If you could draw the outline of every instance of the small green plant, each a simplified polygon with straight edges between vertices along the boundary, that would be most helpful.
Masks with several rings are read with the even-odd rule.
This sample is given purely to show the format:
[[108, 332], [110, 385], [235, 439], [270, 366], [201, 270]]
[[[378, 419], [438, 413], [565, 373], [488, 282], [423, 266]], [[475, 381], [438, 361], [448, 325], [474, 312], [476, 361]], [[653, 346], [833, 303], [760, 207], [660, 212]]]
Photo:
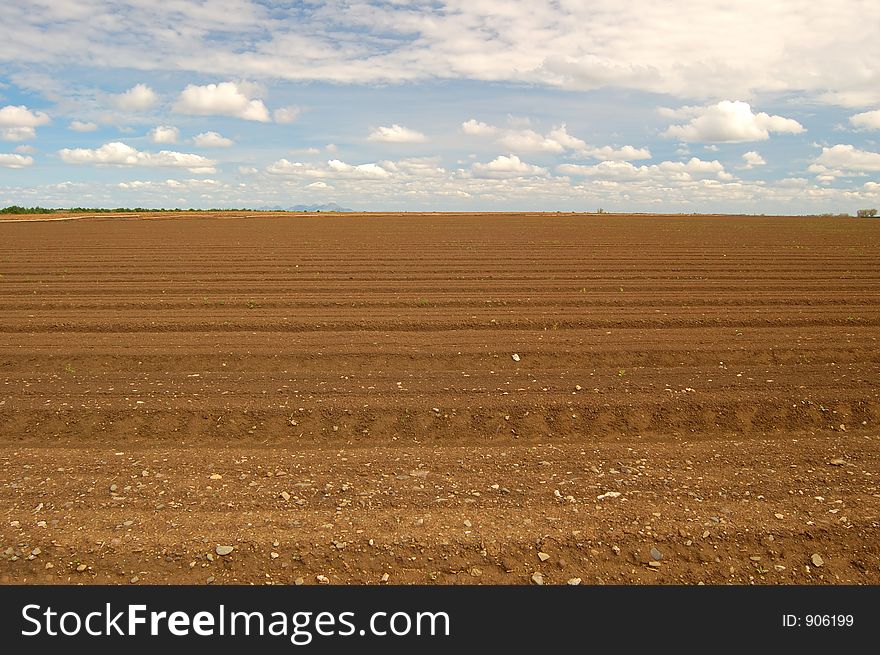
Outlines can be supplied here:
[[617, 374], [618, 374], [619, 377], [622, 377], [626, 375], [626, 370], [624, 369], [619, 369]]
[[64, 366], [64, 371], [69, 374], [72, 375], [76, 373], [75, 369], [72, 365], [72, 364], [68, 362]]
[[424, 298], [420, 298], [417, 300], [417, 304], [422, 307], [427, 307], [430, 303], [429, 299]]

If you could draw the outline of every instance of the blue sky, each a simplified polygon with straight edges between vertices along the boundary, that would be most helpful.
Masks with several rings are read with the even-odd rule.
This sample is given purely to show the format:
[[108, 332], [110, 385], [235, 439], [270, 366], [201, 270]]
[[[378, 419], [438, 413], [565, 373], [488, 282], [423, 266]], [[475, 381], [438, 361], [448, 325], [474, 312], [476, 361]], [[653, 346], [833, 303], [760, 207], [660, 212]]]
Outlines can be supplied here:
[[880, 4], [858, 0], [817, 3], [794, 0], [724, 2], [705, 0], [611, 2], [466, 0], [443, 2], [309, 2], [98, 0], [8, 0], [0, 6], [0, 203], [53, 206], [252, 207], [332, 202], [365, 210], [538, 210], [796, 213], [849, 212], [880, 205]]

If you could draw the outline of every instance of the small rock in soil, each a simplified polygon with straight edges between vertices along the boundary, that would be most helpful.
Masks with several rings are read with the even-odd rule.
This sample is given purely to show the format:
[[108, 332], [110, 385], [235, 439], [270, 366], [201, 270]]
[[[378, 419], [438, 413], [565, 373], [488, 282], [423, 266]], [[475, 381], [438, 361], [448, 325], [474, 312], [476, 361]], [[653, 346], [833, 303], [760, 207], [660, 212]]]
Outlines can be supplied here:
[[539, 585], [543, 585], [544, 583], [543, 577], [541, 573], [537, 572], [536, 572], [532, 574], [531, 579], [534, 584]]
[[816, 567], [821, 567], [824, 565], [824, 561], [822, 557], [818, 553], [814, 553], [811, 557], [812, 564]]
[[540, 561], [544, 562], [550, 559], [550, 555], [544, 552], [539, 551], [538, 554]]
[[663, 559], [663, 555], [662, 554], [657, 548], [653, 547], [650, 550], [650, 555], [652, 559], [659, 562], [659, 561]]
[[233, 546], [223, 545], [218, 545], [215, 550], [216, 554], [220, 556], [224, 556], [228, 555], [233, 552], [234, 548]]

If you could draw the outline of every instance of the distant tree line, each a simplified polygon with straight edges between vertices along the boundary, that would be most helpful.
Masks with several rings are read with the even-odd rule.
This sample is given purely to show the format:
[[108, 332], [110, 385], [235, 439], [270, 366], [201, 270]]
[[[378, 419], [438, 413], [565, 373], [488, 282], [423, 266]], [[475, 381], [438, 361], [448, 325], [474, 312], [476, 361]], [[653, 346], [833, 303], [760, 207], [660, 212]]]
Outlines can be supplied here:
[[876, 217], [878, 213], [877, 209], [871, 208], [873, 209], [860, 209], [856, 212], [858, 217]]

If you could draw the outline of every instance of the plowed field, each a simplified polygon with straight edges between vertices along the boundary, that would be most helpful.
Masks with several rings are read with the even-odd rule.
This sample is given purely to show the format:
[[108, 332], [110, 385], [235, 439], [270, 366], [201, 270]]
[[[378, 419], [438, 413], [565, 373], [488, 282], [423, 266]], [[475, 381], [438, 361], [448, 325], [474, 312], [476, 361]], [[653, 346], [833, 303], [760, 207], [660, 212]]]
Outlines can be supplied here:
[[547, 215], [166, 215], [0, 223], [0, 581], [24, 583], [538, 583], [880, 583], [880, 221], [836, 218]]

